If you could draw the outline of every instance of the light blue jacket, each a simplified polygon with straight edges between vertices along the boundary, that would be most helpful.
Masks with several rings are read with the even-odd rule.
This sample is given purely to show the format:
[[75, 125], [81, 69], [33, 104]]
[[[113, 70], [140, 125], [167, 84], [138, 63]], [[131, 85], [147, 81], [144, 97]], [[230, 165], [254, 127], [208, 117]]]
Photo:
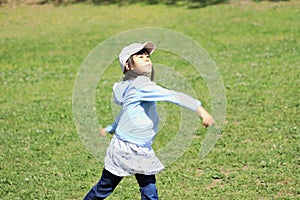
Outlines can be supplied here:
[[159, 86], [153, 82], [146, 76], [139, 76], [133, 80], [122, 81], [114, 84], [113, 89], [115, 103], [122, 106], [122, 109], [120, 113], [116, 118], [113, 124], [106, 127], [106, 131], [110, 133], [115, 133], [116, 137], [124, 141], [136, 144], [145, 147], [151, 147], [152, 144], [158, 129], [159, 117], [156, 108], [156, 101], [164, 101], [171, 102], [196, 112], [197, 108], [201, 106], [201, 102], [185, 94], [166, 89]]

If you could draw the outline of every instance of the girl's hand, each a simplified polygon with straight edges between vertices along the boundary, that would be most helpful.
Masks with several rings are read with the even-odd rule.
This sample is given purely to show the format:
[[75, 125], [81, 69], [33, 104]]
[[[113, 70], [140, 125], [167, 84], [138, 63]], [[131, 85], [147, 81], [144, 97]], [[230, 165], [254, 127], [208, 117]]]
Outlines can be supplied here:
[[106, 132], [105, 128], [101, 128], [100, 131], [101, 136], [105, 137], [107, 133]]
[[197, 109], [197, 113], [199, 117], [203, 120], [203, 126], [208, 127], [214, 124], [215, 122], [211, 115], [201, 106], [200, 105]]

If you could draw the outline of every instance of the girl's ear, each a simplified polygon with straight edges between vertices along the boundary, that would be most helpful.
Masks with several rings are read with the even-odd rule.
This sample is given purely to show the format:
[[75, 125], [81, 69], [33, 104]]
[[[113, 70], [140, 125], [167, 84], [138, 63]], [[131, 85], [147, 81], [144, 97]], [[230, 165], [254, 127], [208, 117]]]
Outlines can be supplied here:
[[125, 64], [125, 71], [129, 71], [130, 69], [128, 62]]

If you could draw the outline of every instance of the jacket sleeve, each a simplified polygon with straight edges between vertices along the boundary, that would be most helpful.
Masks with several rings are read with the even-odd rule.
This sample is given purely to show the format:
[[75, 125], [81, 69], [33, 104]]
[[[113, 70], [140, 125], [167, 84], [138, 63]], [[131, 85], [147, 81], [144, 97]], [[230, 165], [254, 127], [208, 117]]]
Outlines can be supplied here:
[[190, 96], [180, 92], [178, 92], [171, 90], [166, 89], [160, 86], [159, 86], [153, 82], [147, 77], [141, 77], [136, 84], [137, 93], [138, 97], [141, 101], [164, 101], [173, 103], [196, 112], [197, 108], [201, 105], [201, 101], [197, 100]]
[[115, 119], [113, 123], [114, 124], [109, 125], [105, 128], [106, 132], [111, 134], [115, 133], [115, 131], [117, 127], [120, 116], [120, 113]]

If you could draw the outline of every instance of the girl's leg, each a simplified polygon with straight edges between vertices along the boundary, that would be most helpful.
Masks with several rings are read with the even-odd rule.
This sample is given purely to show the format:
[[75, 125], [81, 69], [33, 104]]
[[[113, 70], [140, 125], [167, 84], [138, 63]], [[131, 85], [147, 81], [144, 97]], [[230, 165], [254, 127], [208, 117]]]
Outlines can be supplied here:
[[148, 175], [136, 174], [135, 176], [138, 183], [140, 187], [141, 199], [144, 200], [158, 200], [158, 194], [156, 186], [156, 180], [155, 175]]
[[104, 199], [111, 194], [116, 187], [122, 179], [123, 177], [116, 176], [105, 169], [103, 169], [102, 175], [100, 179], [97, 184], [93, 187], [85, 197], [84, 200], [100, 200]]

